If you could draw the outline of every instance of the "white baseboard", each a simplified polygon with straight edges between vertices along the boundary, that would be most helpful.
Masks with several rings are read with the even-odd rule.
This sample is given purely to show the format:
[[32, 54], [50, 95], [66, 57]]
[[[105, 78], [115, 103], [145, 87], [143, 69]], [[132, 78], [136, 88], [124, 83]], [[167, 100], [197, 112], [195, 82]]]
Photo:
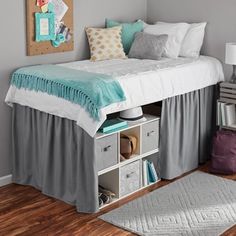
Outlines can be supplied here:
[[0, 177], [0, 187], [7, 185], [12, 183], [12, 175], [8, 175], [6, 176]]

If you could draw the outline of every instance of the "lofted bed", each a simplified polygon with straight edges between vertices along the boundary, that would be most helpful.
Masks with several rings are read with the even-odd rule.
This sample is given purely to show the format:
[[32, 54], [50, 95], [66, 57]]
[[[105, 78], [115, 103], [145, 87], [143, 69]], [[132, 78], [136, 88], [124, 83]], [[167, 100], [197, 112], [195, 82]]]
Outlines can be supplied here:
[[[98, 211], [98, 172], [96, 156], [96, 147], [95, 136], [100, 126], [107, 118], [111, 114], [131, 108], [151, 104], [162, 101], [162, 107], [160, 127], [160, 146], [161, 178], [172, 179], [186, 172], [197, 168], [199, 164], [207, 161], [209, 157], [209, 143], [214, 127], [216, 85], [224, 79], [221, 63], [216, 58], [201, 56], [197, 59], [182, 58], [174, 59], [163, 58], [159, 61], [131, 59], [102, 61], [97, 62], [79, 61], [58, 65], [72, 70], [85, 71], [89, 73], [97, 73], [111, 76], [120, 83], [126, 97], [126, 101], [116, 102], [99, 110], [100, 120], [95, 119], [79, 104], [73, 103], [65, 99], [47, 94], [39, 91], [29, 90], [11, 85], [5, 101], [13, 108], [13, 181], [20, 184], [31, 185], [39, 189], [45, 194], [62, 200], [70, 204], [76, 205], [78, 211], [90, 213]], [[155, 112], [156, 106], [152, 106], [151, 111]]]

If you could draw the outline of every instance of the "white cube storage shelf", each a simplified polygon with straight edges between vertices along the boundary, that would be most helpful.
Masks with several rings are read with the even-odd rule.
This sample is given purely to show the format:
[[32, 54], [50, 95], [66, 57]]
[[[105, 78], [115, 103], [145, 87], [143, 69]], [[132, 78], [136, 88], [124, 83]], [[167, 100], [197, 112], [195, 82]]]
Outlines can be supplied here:
[[[114, 199], [112, 203], [135, 192], [136, 192], [148, 186], [143, 186], [142, 171], [142, 160], [147, 159], [153, 161], [155, 167], [158, 174], [160, 172], [158, 163], [159, 153], [159, 128], [160, 118], [152, 115], [145, 115], [146, 121], [136, 122], [128, 122], [128, 127], [117, 132], [109, 134], [97, 133], [95, 138], [96, 150], [96, 159], [98, 170], [99, 184], [112, 191], [116, 194], [116, 199]], [[138, 141], [136, 150], [134, 154], [131, 158], [124, 161], [120, 161], [120, 134], [132, 135], [137, 137]], [[108, 206], [106, 204], [102, 207]]]

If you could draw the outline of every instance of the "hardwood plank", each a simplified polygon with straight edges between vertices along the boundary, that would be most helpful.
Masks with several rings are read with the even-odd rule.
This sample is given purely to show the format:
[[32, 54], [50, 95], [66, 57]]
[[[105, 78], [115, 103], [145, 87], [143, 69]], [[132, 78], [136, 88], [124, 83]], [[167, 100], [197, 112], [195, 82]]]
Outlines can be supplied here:
[[236, 94], [236, 90], [230, 89], [222, 88], [221, 87], [220, 92], [225, 93], [227, 93], [228, 95], [228, 93], [232, 94]]
[[236, 104], [236, 100], [235, 99], [231, 99], [222, 97], [218, 100], [221, 102], [225, 103], [229, 103]]
[[[170, 183], [177, 179], [170, 181], [164, 180], [150, 187], [132, 195], [105, 208], [100, 212], [96, 214], [81, 214], [77, 213], [74, 207], [55, 199], [46, 196], [40, 193], [40, 191], [28, 186], [24, 186], [13, 184], [0, 188], [0, 236], [13, 236], [18, 235], [22, 236], [43, 235], [62, 235], [69, 236], [73, 235], [90, 236], [133, 236], [134, 234], [123, 230], [98, 219], [97, 217], [130, 201], [144, 195]], [[236, 235], [236, 225], [223, 234], [223, 236], [232, 236]], [[198, 169], [203, 171], [208, 172], [208, 165], [203, 165]], [[229, 179], [236, 180], [236, 175], [232, 175], [230, 176], [221, 176]]]
[[227, 82], [222, 82], [221, 84], [220, 82], [220, 87], [223, 88], [227, 88], [236, 89], [236, 84]]

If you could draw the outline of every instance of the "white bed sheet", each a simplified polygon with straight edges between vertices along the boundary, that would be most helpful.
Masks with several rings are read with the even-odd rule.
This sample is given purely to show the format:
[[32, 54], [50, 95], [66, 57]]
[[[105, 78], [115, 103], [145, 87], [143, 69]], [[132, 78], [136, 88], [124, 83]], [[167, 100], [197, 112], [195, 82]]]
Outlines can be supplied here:
[[102, 61], [101, 62], [79, 61], [59, 65], [75, 69], [98, 73], [102, 73], [112, 75], [118, 80], [126, 96], [126, 101], [121, 102], [110, 105], [101, 109], [100, 121], [94, 121], [85, 110], [81, 106], [57, 97], [40, 92], [31, 91], [24, 89], [18, 89], [11, 85], [5, 100], [8, 104], [17, 103], [24, 106], [28, 106], [50, 114], [76, 121], [78, 125], [84, 129], [90, 136], [94, 136], [101, 125], [106, 119], [107, 115], [116, 112], [131, 108], [148, 104], [163, 100], [168, 98], [187, 93], [213, 85], [224, 80], [224, 76], [221, 63], [217, 59], [210, 57], [202, 56], [198, 59], [189, 59], [185, 58], [171, 59], [163, 59], [160, 61], [131, 59]]

